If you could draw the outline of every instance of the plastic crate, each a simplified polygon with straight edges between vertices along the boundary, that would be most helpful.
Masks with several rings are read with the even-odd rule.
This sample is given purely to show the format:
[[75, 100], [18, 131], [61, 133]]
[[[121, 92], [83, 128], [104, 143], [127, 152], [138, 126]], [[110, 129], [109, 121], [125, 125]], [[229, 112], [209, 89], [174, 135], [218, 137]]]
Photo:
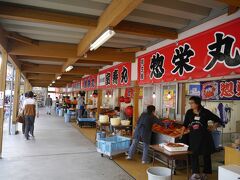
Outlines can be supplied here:
[[97, 142], [97, 151], [103, 154], [107, 155], [111, 157], [111, 156], [126, 152], [127, 152], [130, 146], [131, 140], [131, 139], [126, 137], [120, 136], [111, 136], [113, 137], [102, 138], [98, 139]]

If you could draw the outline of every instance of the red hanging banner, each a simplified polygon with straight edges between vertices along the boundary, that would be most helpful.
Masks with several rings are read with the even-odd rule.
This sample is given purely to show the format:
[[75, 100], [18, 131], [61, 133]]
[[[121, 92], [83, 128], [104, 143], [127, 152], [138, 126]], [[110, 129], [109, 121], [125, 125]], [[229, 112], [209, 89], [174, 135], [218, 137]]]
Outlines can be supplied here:
[[129, 62], [127, 63], [122, 63], [112, 67], [104, 70], [100, 72], [99, 73], [98, 87], [101, 88], [113, 88], [125, 86], [129, 86], [131, 83], [131, 63]]
[[139, 84], [166, 82], [181, 80], [204, 78], [208, 76], [214, 77], [230, 75], [231, 73], [240, 74], [240, 49], [239, 51], [240, 43], [240, 17], [234, 20], [187, 38], [180, 41], [158, 49], [138, 57], [138, 80]]
[[90, 90], [94, 90], [97, 89], [97, 75], [92, 75], [88, 76], [84, 78], [81, 79], [81, 89], [86, 91]]

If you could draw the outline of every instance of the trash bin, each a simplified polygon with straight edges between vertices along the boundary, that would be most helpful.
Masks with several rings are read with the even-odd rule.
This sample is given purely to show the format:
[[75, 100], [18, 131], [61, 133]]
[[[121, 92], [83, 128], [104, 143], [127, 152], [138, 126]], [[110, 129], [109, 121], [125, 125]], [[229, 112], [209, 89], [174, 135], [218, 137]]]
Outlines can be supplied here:
[[171, 169], [164, 167], [151, 167], [147, 169], [148, 179], [149, 180], [171, 180]]
[[212, 131], [212, 135], [214, 143], [216, 149], [219, 148], [221, 139], [221, 131], [215, 130], [217, 131]]

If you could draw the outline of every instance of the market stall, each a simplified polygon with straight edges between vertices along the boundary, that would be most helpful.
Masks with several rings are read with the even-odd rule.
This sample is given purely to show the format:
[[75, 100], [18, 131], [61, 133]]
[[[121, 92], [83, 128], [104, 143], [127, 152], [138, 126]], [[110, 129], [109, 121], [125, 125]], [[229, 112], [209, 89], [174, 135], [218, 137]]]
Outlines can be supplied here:
[[[176, 42], [144, 54], [138, 57], [138, 84], [144, 88], [143, 93], [143, 102], [142, 104], [143, 110], [147, 105], [152, 104], [156, 106], [158, 112], [157, 113], [160, 117], [165, 118], [173, 125], [172, 129], [162, 128], [154, 126], [153, 132], [152, 144], [158, 144], [167, 141], [174, 142], [178, 141], [176, 134], [180, 134], [178, 132], [184, 119], [185, 113], [189, 108], [188, 103], [189, 96], [202, 96], [204, 107], [210, 110], [219, 116], [222, 121], [222, 126], [213, 132], [213, 137], [216, 149], [222, 144], [228, 144], [233, 142], [239, 135], [239, 119], [236, 110], [240, 108], [239, 99], [239, 76], [240, 72], [239, 49], [239, 41], [240, 37], [236, 30], [239, 26], [240, 19], [236, 19], [208, 30], [194, 35]], [[204, 39], [204, 41], [199, 41], [199, 39]], [[221, 141], [219, 139], [222, 132]]]
[[[100, 114], [104, 115], [108, 115], [110, 119], [112, 127], [112, 131], [115, 133], [119, 132], [122, 130], [132, 130], [131, 124], [133, 112], [132, 101], [131, 80], [131, 63], [122, 63], [103, 70], [99, 72], [99, 80], [98, 87], [102, 92], [102, 102], [101, 107]], [[114, 119], [115, 116], [119, 119]], [[126, 121], [120, 121], [124, 119]]]

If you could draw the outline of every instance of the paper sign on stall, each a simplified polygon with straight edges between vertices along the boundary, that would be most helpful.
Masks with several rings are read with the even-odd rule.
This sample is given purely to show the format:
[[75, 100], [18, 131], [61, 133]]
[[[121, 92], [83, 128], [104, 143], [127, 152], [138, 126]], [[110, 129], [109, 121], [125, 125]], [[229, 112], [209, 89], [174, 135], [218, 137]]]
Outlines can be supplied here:
[[3, 108], [4, 102], [4, 91], [0, 91], [0, 108]]

